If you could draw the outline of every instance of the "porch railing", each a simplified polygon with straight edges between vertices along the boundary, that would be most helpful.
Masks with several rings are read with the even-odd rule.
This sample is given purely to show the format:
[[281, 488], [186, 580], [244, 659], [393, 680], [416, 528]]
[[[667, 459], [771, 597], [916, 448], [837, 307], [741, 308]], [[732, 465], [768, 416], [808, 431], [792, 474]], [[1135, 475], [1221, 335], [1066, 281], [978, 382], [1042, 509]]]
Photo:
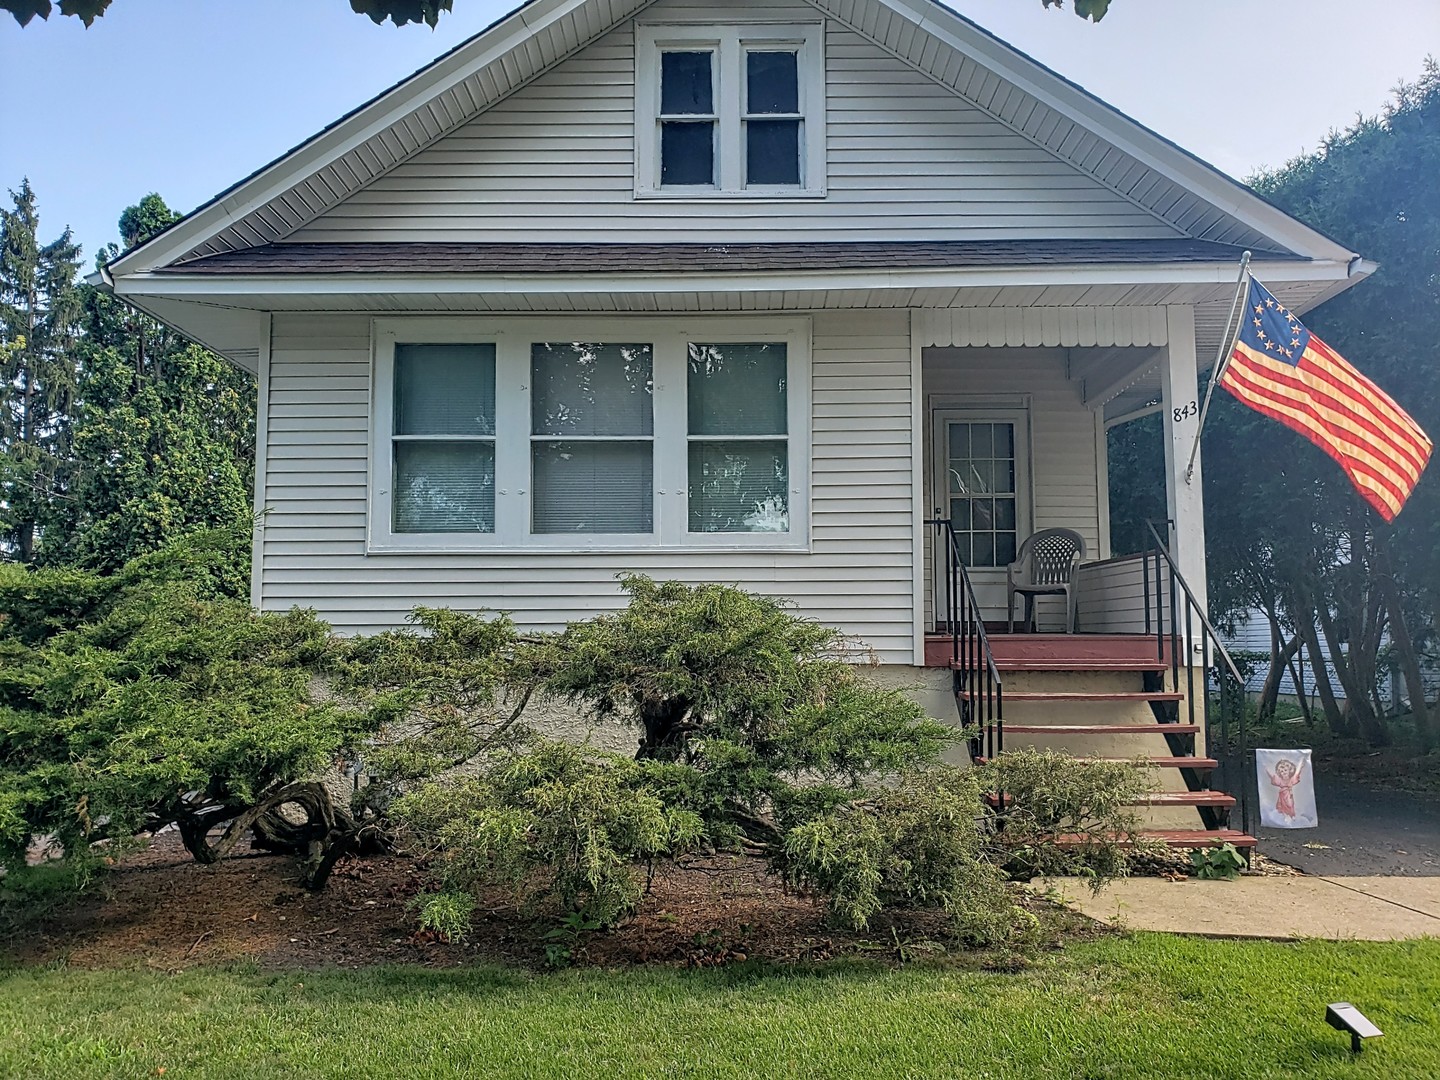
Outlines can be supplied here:
[[944, 595], [936, 599], [934, 632], [950, 636], [953, 691], [963, 727], [971, 731], [971, 756], [993, 758], [1004, 749], [1003, 696], [1002, 682], [985, 628], [982, 611], [960, 551], [951, 520], [939, 516], [925, 523], [934, 530], [933, 557], [937, 564], [944, 558]]
[[[1236, 665], [1188, 583], [1181, 574], [1167, 545], [1153, 521], [1147, 521], [1150, 545], [1144, 556], [1143, 572], [1146, 633], [1155, 635], [1158, 662], [1169, 666], [1159, 677], [1161, 684], [1168, 673], [1171, 692], [1183, 693], [1189, 724], [1196, 724], [1198, 698], [1207, 738], [1212, 735], [1217, 712], [1222, 753], [1212, 755], [1219, 759], [1224, 790], [1235, 794], [1239, 803], [1242, 830], [1253, 835], [1250, 793], [1255, 774], [1247, 727], [1245, 684]], [[1238, 747], [1231, 746], [1231, 723], [1237, 727]], [[1177, 709], [1173, 722], [1181, 720]]]

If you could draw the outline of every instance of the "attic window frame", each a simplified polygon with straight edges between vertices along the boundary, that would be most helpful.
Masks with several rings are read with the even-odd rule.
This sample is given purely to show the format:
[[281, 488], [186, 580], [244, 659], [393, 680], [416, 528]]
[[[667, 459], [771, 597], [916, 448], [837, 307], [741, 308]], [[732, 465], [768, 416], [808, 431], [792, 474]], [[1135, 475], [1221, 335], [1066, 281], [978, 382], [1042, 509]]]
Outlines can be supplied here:
[[[672, 23], [636, 26], [635, 130], [635, 198], [640, 199], [688, 201], [823, 198], [827, 192], [825, 70], [823, 21], [795, 23]], [[710, 51], [714, 56], [715, 113], [717, 120], [715, 156], [717, 177], [714, 186], [662, 186], [660, 150], [661, 54], [668, 51]], [[747, 186], [745, 179], [746, 149], [745, 116], [745, 57], [749, 51], [773, 51], [792, 46], [797, 55], [801, 124], [800, 151], [801, 184]]]

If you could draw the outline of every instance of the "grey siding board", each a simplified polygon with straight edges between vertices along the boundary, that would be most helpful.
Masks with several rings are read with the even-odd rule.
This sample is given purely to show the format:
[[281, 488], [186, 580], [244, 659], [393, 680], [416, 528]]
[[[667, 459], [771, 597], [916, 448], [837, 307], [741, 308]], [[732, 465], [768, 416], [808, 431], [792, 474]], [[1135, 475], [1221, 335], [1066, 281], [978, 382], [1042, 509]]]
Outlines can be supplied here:
[[627, 569], [690, 582], [718, 580], [794, 600], [802, 613], [838, 627], [876, 650], [885, 663], [909, 663], [912, 658], [912, 488], [910, 473], [909, 312], [821, 312], [815, 316], [812, 350], [812, 441], [811, 552], [788, 553], [653, 550], [618, 554], [495, 553], [365, 554], [369, 393], [370, 356], [369, 321], [363, 316], [281, 314], [275, 317], [266, 480], [267, 508], [261, 546], [262, 604], [269, 611], [311, 606], [344, 633], [372, 632], [400, 625], [415, 604], [508, 611], [526, 628], [556, 629], [569, 619], [615, 608], [621, 600], [614, 574]]
[[[634, 113], [634, 22], [621, 26], [293, 233], [290, 240], [542, 241], [611, 242], [663, 236], [701, 242], [798, 239], [1157, 238], [1181, 236], [1177, 230], [847, 28], [831, 19], [826, 22], [828, 194], [824, 199], [733, 200], [707, 203], [636, 200], [633, 195]], [[729, 7], [726, 18], [753, 14], [814, 22], [818, 13], [806, 3], [765, 5], [749, 0]], [[713, 7], [662, 0], [641, 17], [659, 22], [679, 8], [714, 14]]]

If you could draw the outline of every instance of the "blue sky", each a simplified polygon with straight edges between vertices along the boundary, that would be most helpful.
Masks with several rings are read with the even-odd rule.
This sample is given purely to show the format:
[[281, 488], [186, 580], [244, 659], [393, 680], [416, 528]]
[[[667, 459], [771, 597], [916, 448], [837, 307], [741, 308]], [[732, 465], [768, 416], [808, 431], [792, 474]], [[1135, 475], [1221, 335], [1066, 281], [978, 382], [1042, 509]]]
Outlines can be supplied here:
[[[188, 211], [515, 7], [503, 0], [457, 0], [438, 28], [375, 26], [340, 0], [115, 0], [111, 11], [87, 31], [74, 19], [54, 17], [22, 29], [0, 15], [0, 88], [5, 130], [0, 135], [0, 189], [16, 187], [27, 174], [39, 195], [44, 240], [70, 224], [90, 260], [99, 244], [116, 239], [118, 214], [149, 191], [159, 191], [173, 208]], [[1427, 53], [1440, 52], [1440, 4], [1435, 0], [1203, 0], [1114, 0], [1111, 12], [1099, 27], [1040, 5], [1039, 0], [959, 0], [953, 5], [973, 20], [1215, 165], [1239, 177], [1314, 148], [1329, 130], [1379, 110], [1397, 81], [1419, 76]]]

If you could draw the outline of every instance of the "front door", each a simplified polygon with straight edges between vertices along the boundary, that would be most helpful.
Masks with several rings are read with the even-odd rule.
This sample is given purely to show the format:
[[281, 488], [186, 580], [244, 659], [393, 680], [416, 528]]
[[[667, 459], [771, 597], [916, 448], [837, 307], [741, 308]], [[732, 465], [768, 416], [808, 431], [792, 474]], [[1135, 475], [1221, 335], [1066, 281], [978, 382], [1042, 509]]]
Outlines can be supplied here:
[[[1000, 621], [1005, 613], [1005, 567], [1014, 560], [1017, 548], [1030, 531], [1028, 420], [1025, 411], [957, 410], [936, 411], [934, 459], [938, 467], [935, 489], [943, 514], [948, 514], [954, 529], [962, 560], [966, 564], [987, 620]], [[937, 590], [943, 596], [944, 581], [937, 581]], [[943, 568], [943, 561], [937, 559], [935, 565]]]

